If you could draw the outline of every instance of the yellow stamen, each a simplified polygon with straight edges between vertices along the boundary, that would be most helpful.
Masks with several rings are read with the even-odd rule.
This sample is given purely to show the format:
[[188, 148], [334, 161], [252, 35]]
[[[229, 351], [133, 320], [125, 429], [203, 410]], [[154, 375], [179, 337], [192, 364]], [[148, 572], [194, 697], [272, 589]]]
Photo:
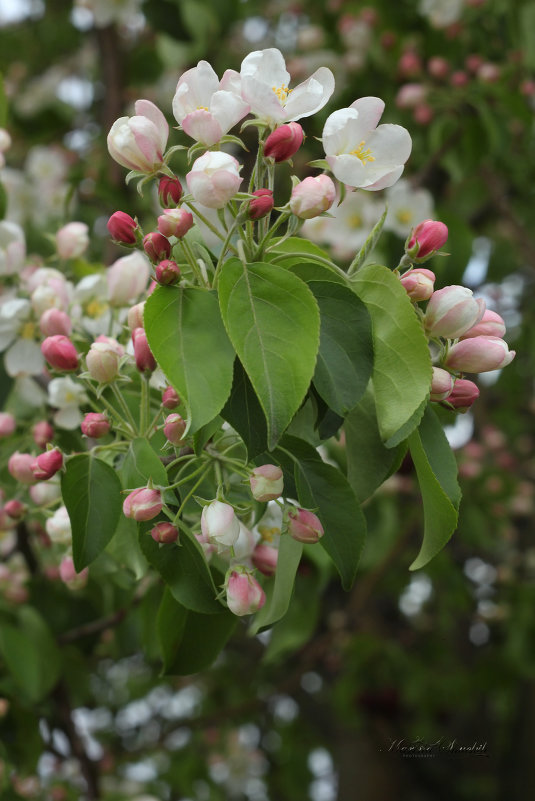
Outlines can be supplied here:
[[279, 87], [272, 86], [272, 90], [277, 96], [281, 103], [285, 103], [289, 94], [294, 91], [283, 85]]
[[351, 151], [350, 150], [350, 155], [353, 155], [360, 159], [363, 164], [375, 161], [375, 157], [371, 156], [371, 151], [369, 148], [365, 150], [363, 149], [365, 145], [365, 141], [363, 140], [359, 143], [358, 147]]
[[272, 542], [275, 536], [280, 535], [280, 528], [276, 527], [259, 526], [258, 530], [263, 540], [270, 542]]
[[65, 397], [64, 399], [66, 403], [71, 403], [76, 402], [76, 397], [74, 393], [69, 391], [65, 393]]
[[20, 337], [24, 339], [33, 339], [35, 335], [35, 331], [36, 327], [35, 323], [31, 322], [26, 322], [20, 331]]
[[402, 224], [407, 225], [411, 223], [413, 219], [413, 212], [409, 210], [405, 209], [406, 210], [400, 209], [402, 210], [397, 211], [395, 216], [397, 220]]
[[349, 227], [354, 228], [352, 229], [357, 229], [362, 227], [363, 221], [361, 216], [355, 213], [348, 218], [347, 222]]
[[208, 107], [204, 106], [199, 106], [198, 105], [197, 110], [203, 110], [208, 111]]
[[93, 318], [99, 317], [108, 309], [108, 304], [102, 301], [94, 299], [86, 305], [86, 311], [87, 315]]

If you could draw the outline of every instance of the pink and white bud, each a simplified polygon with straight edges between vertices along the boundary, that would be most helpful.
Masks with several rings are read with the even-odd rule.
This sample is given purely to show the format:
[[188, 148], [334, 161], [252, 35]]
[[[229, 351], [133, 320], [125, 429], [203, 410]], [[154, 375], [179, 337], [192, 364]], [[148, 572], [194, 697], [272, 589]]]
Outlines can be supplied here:
[[32, 435], [35, 443], [40, 449], [45, 449], [47, 444], [52, 441], [54, 434], [54, 428], [47, 420], [37, 421], [32, 428]]
[[45, 505], [57, 500], [61, 497], [61, 490], [59, 481], [51, 480], [49, 481], [43, 482], [29, 486], [29, 493], [33, 503], [38, 506]]
[[39, 455], [32, 464], [32, 470], [35, 478], [41, 481], [45, 481], [53, 477], [63, 466], [63, 455], [59, 449], [55, 448]]
[[444, 369], [436, 367], [432, 367], [433, 373], [431, 387], [430, 400], [437, 402], [445, 400], [452, 392], [454, 384], [454, 379], [452, 375]]
[[179, 536], [178, 529], [169, 522], [163, 521], [158, 523], [151, 529], [150, 533], [155, 542], [167, 544], [176, 542]]
[[247, 216], [252, 220], [260, 219], [268, 215], [272, 210], [274, 205], [273, 194], [272, 190], [268, 189], [259, 189], [254, 191], [255, 199], [250, 200], [247, 207]]
[[434, 290], [435, 274], [430, 270], [423, 268], [417, 268], [407, 272], [399, 278], [408, 295], [412, 300], [417, 301], [428, 300], [432, 295]]
[[82, 255], [89, 245], [88, 227], [85, 223], [75, 221], [67, 224], [60, 229], [56, 234], [56, 247], [58, 255], [62, 259], [67, 259], [76, 258]]
[[448, 229], [446, 225], [440, 221], [426, 220], [417, 225], [413, 230], [407, 248], [410, 252], [418, 243], [418, 248], [413, 258], [417, 260], [429, 258], [431, 256], [444, 245], [448, 238]]
[[139, 371], [143, 373], [152, 373], [156, 368], [156, 362], [148, 344], [147, 336], [143, 328], [136, 328], [132, 333], [132, 338], [134, 349], [134, 354], [136, 366]]
[[180, 278], [181, 272], [179, 266], [174, 260], [166, 259], [157, 264], [155, 268], [155, 275], [158, 283], [165, 286], [171, 285], [177, 283]]
[[425, 326], [429, 334], [453, 339], [461, 336], [473, 326], [481, 320], [485, 310], [485, 302], [481, 299], [475, 299], [471, 290], [463, 286], [451, 285], [434, 292], [428, 303], [425, 316]]
[[95, 343], [105, 344], [108, 348], [112, 350], [120, 357], [124, 356], [126, 352], [124, 346], [120, 344], [116, 338], [112, 337], [103, 334], [99, 334], [95, 339]]
[[413, 118], [415, 122], [421, 125], [428, 125], [434, 117], [434, 110], [428, 103], [422, 103], [417, 105], [413, 112]]
[[462, 372], [473, 373], [485, 372], [502, 368], [510, 364], [516, 355], [516, 351], [510, 351], [506, 342], [499, 337], [485, 336], [476, 337], [462, 340], [451, 347], [446, 357], [445, 364], [448, 368]]
[[173, 409], [179, 406], [181, 402], [180, 398], [174, 387], [168, 386], [163, 393], [162, 398], [162, 406], [167, 409]]
[[461, 339], [466, 339], [478, 336], [488, 336], [502, 338], [507, 330], [503, 319], [500, 315], [493, 311], [486, 309], [480, 321], [474, 326], [464, 333]]
[[126, 497], [123, 503], [123, 512], [126, 517], [139, 521], [147, 521], [152, 519], [160, 513], [163, 507], [160, 490], [143, 487], [134, 490]]
[[401, 109], [412, 109], [425, 101], [428, 91], [427, 87], [419, 83], [408, 83], [401, 86], [398, 91], [395, 100], [397, 107]]
[[169, 258], [171, 251], [171, 245], [168, 239], [159, 232], [150, 232], [143, 237], [143, 246], [145, 253], [152, 262], [156, 263], [162, 260]]
[[194, 222], [192, 213], [182, 208], [164, 209], [163, 214], [158, 217], [157, 226], [160, 233], [166, 237], [174, 236], [178, 238], [183, 237], [191, 228]]
[[16, 421], [15, 417], [11, 414], [6, 412], [0, 412], [0, 438], [7, 437], [14, 433], [16, 426]]
[[70, 336], [72, 329], [72, 323], [71, 319], [67, 313], [57, 308], [49, 308], [43, 312], [40, 318], [39, 325], [42, 334], [46, 337], [57, 335]]
[[181, 444], [186, 427], [186, 422], [180, 414], [174, 413], [167, 416], [164, 423], [163, 431], [168, 441], [175, 445]]
[[317, 216], [331, 207], [336, 197], [336, 189], [332, 179], [326, 175], [322, 174], [314, 177], [310, 176], [305, 179], [294, 187], [289, 203], [292, 213], [302, 219], [309, 219]]
[[119, 243], [128, 245], [136, 243], [136, 232], [139, 226], [135, 219], [125, 212], [119, 211], [115, 211], [110, 217], [107, 223], [107, 228], [113, 240]]
[[313, 513], [305, 509], [294, 507], [290, 507], [288, 511], [288, 531], [293, 538], [303, 543], [314, 544], [323, 536], [324, 530], [319, 518]]
[[253, 469], [249, 480], [252, 494], [255, 499], [260, 502], [267, 502], [280, 497], [283, 490], [283, 473], [280, 467], [272, 464], [266, 464]]
[[165, 209], [169, 208], [171, 205], [178, 206], [182, 196], [183, 191], [182, 186], [178, 178], [171, 178], [167, 176], [163, 176], [160, 180], [158, 186], [158, 193], [161, 206]]
[[47, 362], [55, 369], [66, 372], [71, 372], [78, 369], [78, 354], [75, 347], [68, 337], [63, 335], [53, 335], [45, 339], [41, 345], [41, 350]]
[[477, 399], [480, 395], [480, 391], [475, 383], [469, 380], [458, 378], [455, 382], [453, 390], [444, 402], [446, 406], [451, 406], [459, 412], [462, 413], [467, 411]]
[[188, 188], [196, 201], [207, 207], [216, 209], [223, 208], [227, 203], [238, 191], [243, 179], [239, 175], [241, 166], [237, 160], [223, 151], [209, 151], [194, 162], [191, 170], [186, 176]]
[[86, 356], [86, 365], [89, 373], [93, 379], [102, 384], [108, 383], [115, 380], [119, 373], [119, 366], [120, 358], [116, 350], [108, 344], [104, 342], [94, 342], [91, 346]]
[[141, 302], [133, 306], [128, 310], [127, 319], [128, 326], [131, 332], [137, 328], [144, 328], [143, 319], [143, 314], [145, 302]]
[[201, 529], [202, 533], [207, 539], [218, 547], [218, 550], [233, 546], [237, 541], [240, 533], [240, 525], [232, 506], [226, 503], [215, 500], [203, 507], [201, 518]]
[[169, 131], [169, 126], [162, 112], [150, 101], [143, 99], [135, 102], [135, 117], [122, 117], [115, 121], [107, 137], [108, 150], [113, 159], [128, 169], [150, 174], [161, 168]]
[[120, 258], [113, 263], [108, 270], [106, 277], [108, 285], [109, 301], [113, 306], [125, 306], [131, 303], [146, 289], [150, 271], [149, 261], [137, 249], [128, 255]]
[[413, 50], [409, 49], [403, 52], [398, 62], [398, 68], [401, 75], [409, 77], [416, 76], [422, 72], [422, 62], [418, 54]]
[[268, 137], [264, 146], [264, 156], [273, 159], [277, 164], [288, 160], [298, 151], [302, 144], [304, 139], [304, 131], [300, 124], [296, 122], [291, 122], [282, 125], [275, 129]]
[[225, 583], [226, 587], [226, 599], [228, 607], [232, 613], [238, 616], [242, 616], [255, 613], [265, 604], [266, 596], [261, 586], [249, 570], [243, 568], [239, 572], [236, 570], [230, 570]]
[[18, 500], [14, 499], [9, 501], [4, 505], [3, 509], [6, 514], [13, 520], [17, 521], [23, 518], [27, 511], [27, 505]]
[[433, 56], [428, 62], [427, 67], [429, 75], [435, 78], [441, 79], [445, 78], [448, 74], [450, 69], [450, 65], [448, 61], [444, 58], [439, 56]]
[[260, 543], [255, 548], [250, 559], [255, 567], [266, 576], [270, 576], [274, 574], [276, 570], [278, 558], [278, 549], [266, 544]]
[[33, 472], [32, 467], [35, 457], [29, 454], [20, 453], [17, 451], [12, 454], [8, 461], [8, 469], [11, 476], [21, 483], [26, 484], [31, 484], [35, 483], [36, 479]]
[[107, 435], [110, 430], [110, 422], [104, 413], [87, 413], [81, 424], [82, 433], [86, 436], [95, 439], [101, 438]]
[[72, 541], [72, 532], [70, 520], [67, 510], [65, 506], [60, 506], [55, 512], [51, 518], [47, 519], [45, 525], [46, 531], [52, 542], [62, 545], [70, 545]]
[[81, 589], [87, 583], [88, 575], [88, 567], [84, 568], [80, 573], [76, 572], [72, 558], [67, 556], [62, 559], [59, 568], [59, 575], [61, 580], [71, 589]]

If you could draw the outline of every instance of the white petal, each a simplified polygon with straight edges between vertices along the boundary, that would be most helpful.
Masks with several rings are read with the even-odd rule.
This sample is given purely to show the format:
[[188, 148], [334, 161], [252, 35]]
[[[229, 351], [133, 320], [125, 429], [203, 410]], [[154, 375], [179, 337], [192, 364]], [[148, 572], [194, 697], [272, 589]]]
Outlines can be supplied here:
[[28, 375], [37, 375], [41, 373], [44, 367], [44, 360], [39, 344], [33, 340], [27, 339], [17, 339], [5, 353], [5, 369], [9, 376]]
[[169, 133], [169, 126], [165, 117], [161, 110], [155, 104], [145, 99], [141, 99], [135, 102], [135, 109], [136, 115], [144, 117], [151, 121], [156, 128], [159, 134], [161, 150], [165, 150]]
[[322, 137], [323, 145], [327, 156], [337, 156], [357, 148], [361, 141], [363, 132], [360, 122], [358, 112], [349, 108], [337, 110], [328, 117], [324, 126]]
[[240, 73], [243, 79], [252, 77], [262, 81], [271, 87], [273, 86], [280, 87], [289, 85], [290, 76], [286, 69], [284, 57], [278, 49], [274, 48], [269, 48], [261, 51], [254, 51], [246, 56], [241, 65]]
[[366, 148], [370, 148], [371, 154], [376, 161], [368, 163], [373, 171], [378, 168], [389, 170], [400, 165], [405, 164], [410, 155], [412, 147], [412, 141], [410, 135], [406, 129], [398, 125], [386, 124], [380, 126], [374, 131], [370, 133], [366, 140]]
[[333, 173], [337, 179], [351, 187], [361, 187], [366, 181], [366, 175], [365, 166], [358, 157], [347, 154], [343, 154], [335, 157], [333, 156], [326, 158], [329, 164]]
[[385, 106], [384, 100], [371, 96], [366, 96], [358, 99], [352, 103], [350, 107], [357, 110], [365, 131], [370, 131], [376, 128], [383, 113]]
[[62, 409], [55, 413], [54, 417], [54, 421], [58, 427], [70, 430], [77, 428], [82, 423], [82, 414], [77, 406], [72, 405]]
[[248, 114], [250, 108], [249, 104], [240, 97], [236, 96], [233, 92], [220, 90], [213, 94], [210, 110], [220, 124], [223, 134], [225, 134], [239, 121]]
[[256, 77], [242, 77], [242, 96], [246, 103], [250, 105], [250, 110], [262, 119], [274, 122], [283, 122], [286, 117], [286, 113], [283, 104], [272, 88], [276, 84], [268, 85], [262, 80]]
[[404, 166], [402, 165], [387, 173], [372, 183], [362, 185], [361, 188], [368, 191], [375, 191], [390, 187], [398, 180], [403, 172]]
[[286, 120], [296, 120], [314, 114], [326, 104], [333, 93], [335, 84], [334, 77], [331, 71], [325, 67], [320, 67], [313, 75], [293, 89], [289, 95], [285, 104]]
[[218, 88], [218, 79], [216, 73], [208, 62], [200, 61], [197, 66], [185, 72], [179, 79], [172, 106], [174, 116], [180, 124], [186, 115], [195, 110], [204, 107], [209, 107], [211, 98]]
[[182, 121], [182, 127], [185, 133], [192, 138], [208, 147], [214, 144], [220, 140], [223, 134], [221, 126], [211, 113], [202, 109], [198, 109], [191, 112], [184, 117]]
[[236, 71], [228, 68], [223, 75], [219, 85], [220, 90], [228, 91], [240, 97], [241, 97], [241, 75]]

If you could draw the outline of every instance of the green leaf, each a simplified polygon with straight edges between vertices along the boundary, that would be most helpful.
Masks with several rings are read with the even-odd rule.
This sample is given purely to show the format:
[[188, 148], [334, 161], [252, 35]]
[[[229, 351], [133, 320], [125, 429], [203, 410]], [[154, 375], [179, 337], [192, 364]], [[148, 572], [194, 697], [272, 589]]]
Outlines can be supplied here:
[[219, 283], [219, 296], [222, 315], [230, 338], [247, 373], [266, 416], [269, 449], [274, 447], [303, 400], [313, 374], [319, 342], [319, 311], [314, 297], [304, 282], [284, 269], [273, 264], [255, 263], [244, 267], [239, 259], [230, 259], [223, 266]]
[[273, 580], [269, 581], [264, 588], [266, 593], [266, 601], [264, 605], [254, 617], [249, 633], [254, 635], [281, 619], [287, 613], [293, 591], [295, 577], [300, 561], [303, 549], [303, 544], [293, 539], [290, 535], [286, 534], [281, 537], [280, 541], [276, 572]]
[[294, 592], [291, 604], [285, 616], [274, 625], [269, 643], [263, 661], [268, 664], [274, 664], [280, 662], [285, 655], [294, 653], [311, 638], [316, 627], [320, 610], [320, 600], [321, 596], [318, 590], [318, 575], [314, 569], [309, 575], [299, 576], [295, 583]]
[[234, 368], [234, 377], [231, 392], [226, 404], [221, 413], [222, 417], [238, 432], [246, 446], [249, 460], [253, 459], [267, 449], [267, 426], [266, 419], [259, 401], [254, 391], [250, 381], [240, 361], [236, 358]]
[[157, 544], [148, 533], [150, 527], [140, 526], [139, 542], [142, 552], [148, 561], [162, 576], [174, 598], [185, 608], [204, 614], [220, 614], [226, 610], [215, 598], [218, 593], [202, 549], [193, 536], [181, 529], [179, 546], [175, 544]]
[[4, 220], [7, 210], [7, 204], [8, 202], [7, 193], [3, 184], [0, 182], [0, 220]]
[[337, 468], [323, 462], [314, 448], [301, 440], [287, 435], [281, 443], [281, 447], [275, 451], [276, 456], [287, 463], [289, 457], [294, 463], [295, 482], [300, 504], [304, 507], [317, 510], [318, 516], [324, 528], [324, 535], [319, 542], [331, 558], [340, 575], [344, 589], [350, 589], [354, 581], [366, 534], [366, 522], [355, 495], [346, 478]]
[[422, 495], [424, 511], [424, 534], [421, 549], [409, 569], [415, 570], [424, 566], [441, 550], [451, 537], [457, 525], [460, 490], [457, 481], [457, 467], [455, 459], [441, 425], [432, 409], [428, 408], [419, 429], [413, 432], [409, 438], [409, 447], [416, 471]]
[[209, 441], [220, 429], [224, 419], [218, 415], [211, 421], [200, 428], [193, 436], [193, 447], [196, 456], [199, 456], [202, 452], [205, 446]]
[[[431, 361], [426, 337], [411, 302], [397, 276], [382, 265], [367, 265], [358, 272], [352, 282], [356, 293], [365, 303], [371, 315], [374, 347], [373, 382], [378, 423], [381, 438], [385, 441], [391, 440], [398, 431], [403, 428], [429, 395], [432, 373]], [[413, 421], [415, 427], [418, 423], [417, 415]], [[404, 437], [410, 432], [404, 430]]]
[[200, 614], [187, 609], [177, 602], [169, 590], [165, 591], [158, 613], [156, 626], [163, 658], [163, 673], [175, 675], [189, 675], [209, 667], [227, 642], [237, 623], [237, 617], [224, 608], [221, 614], [214, 615]]
[[346, 417], [344, 427], [346, 438], [346, 448], [348, 480], [359, 501], [362, 502], [371, 496], [389, 475], [398, 458], [398, 451], [394, 448], [387, 448], [383, 442], [379, 432], [372, 387], [370, 385], [360, 402]]
[[7, 96], [5, 91], [4, 80], [3, 76], [0, 72], [0, 127], [3, 128], [7, 127], [8, 111], [8, 103]]
[[141, 551], [138, 540], [138, 527], [135, 521], [122, 515], [119, 520], [119, 523], [111, 540], [106, 548], [106, 552], [122, 567], [127, 568], [134, 576], [138, 580], [146, 574], [148, 567], [147, 561]]
[[373, 346], [370, 314], [364, 304], [349, 288], [327, 281], [309, 283], [320, 309], [320, 346], [313, 381], [318, 392], [333, 411], [342, 416], [355, 406], [364, 393], [372, 372], [373, 360]]
[[169, 381], [177, 390], [188, 410], [187, 420], [189, 433], [195, 432], [219, 414], [229, 395], [232, 383], [233, 365], [235, 354], [222, 322], [215, 293], [199, 288], [158, 287], [147, 300], [144, 312], [144, 321], [150, 348]]
[[123, 483], [125, 489], [131, 489], [147, 485], [149, 478], [156, 485], [165, 487], [168, 483], [166, 470], [160, 459], [149, 443], [145, 438], [136, 438], [131, 442], [124, 461], [121, 471]]
[[122, 509], [121, 483], [114, 469], [89, 453], [76, 455], [67, 461], [66, 468], [61, 480], [62, 496], [69, 515], [72, 530], [73, 558], [75, 568], [78, 573], [96, 558], [104, 549], [111, 539], [117, 527]]
[[375, 246], [381, 234], [387, 214], [388, 210], [386, 206], [381, 218], [377, 222], [359, 251], [356, 255], [348, 269], [348, 275], [352, 276], [360, 269]]
[[18, 627], [3, 623], [0, 628], [0, 652], [13, 679], [27, 697], [33, 702], [38, 702], [48, 693], [58, 680], [61, 666], [60, 652], [45, 621], [35, 609], [24, 605], [18, 612]]

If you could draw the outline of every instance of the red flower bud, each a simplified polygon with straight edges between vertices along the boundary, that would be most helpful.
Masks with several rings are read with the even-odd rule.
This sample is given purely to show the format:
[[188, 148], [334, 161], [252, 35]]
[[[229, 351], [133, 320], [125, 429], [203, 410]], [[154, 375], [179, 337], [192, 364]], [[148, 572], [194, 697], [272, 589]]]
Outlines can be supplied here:
[[190, 229], [193, 225], [193, 217], [192, 213], [182, 208], [178, 209], [165, 209], [163, 214], [158, 217], [157, 226], [160, 233], [166, 237], [173, 236], [180, 238], [184, 236]]
[[166, 544], [176, 542], [179, 535], [178, 529], [169, 522], [163, 521], [158, 523], [151, 529], [150, 533], [153, 539], [157, 542]]
[[306, 509], [291, 507], [289, 510], [288, 531], [293, 538], [301, 542], [312, 544], [317, 542], [324, 535], [324, 530], [320, 521], [316, 515]]
[[179, 203], [183, 193], [182, 186], [178, 178], [172, 178], [164, 176], [159, 180], [158, 191], [160, 202], [163, 208], [169, 208], [173, 203], [176, 207]]
[[109, 219], [107, 225], [108, 230], [111, 236], [114, 240], [123, 244], [135, 244], [136, 240], [135, 232], [138, 228], [138, 224], [131, 216], [124, 212], [120, 211], [116, 211]]
[[160, 491], [146, 487], [142, 487], [134, 490], [125, 498], [123, 505], [123, 512], [126, 517], [131, 518], [137, 521], [145, 521], [150, 520], [157, 516], [162, 510], [163, 504]]
[[476, 384], [470, 380], [464, 379], [456, 379], [453, 390], [444, 402], [444, 405], [452, 407], [461, 413], [466, 412], [477, 399], [480, 393]]
[[16, 451], [11, 456], [8, 461], [8, 469], [11, 475], [19, 482], [25, 484], [31, 484], [35, 483], [36, 479], [33, 473], [32, 465], [35, 460], [34, 456]]
[[78, 355], [74, 345], [65, 335], [55, 335], [46, 338], [41, 345], [41, 350], [48, 363], [55, 369], [65, 371], [75, 371], [78, 367]]
[[46, 337], [58, 335], [70, 336], [72, 329], [72, 323], [68, 314], [60, 309], [54, 308], [49, 308], [41, 315], [39, 324], [42, 334]]
[[45, 452], [38, 456], [32, 465], [32, 470], [36, 479], [41, 480], [47, 480], [56, 474], [63, 467], [63, 456], [60, 450], [56, 448]]
[[110, 431], [110, 423], [105, 414], [99, 413], [87, 413], [81, 424], [81, 429], [83, 434], [89, 437], [96, 439], [103, 437]]
[[265, 157], [273, 158], [276, 163], [281, 163], [291, 158], [301, 146], [304, 138], [303, 128], [296, 122], [290, 122], [290, 123], [282, 125], [275, 129], [268, 137], [265, 143], [264, 150]]
[[179, 266], [175, 261], [167, 259], [162, 261], [156, 266], [155, 271], [156, 278], [159, 284], [164, 285], [171, 285], [175, 283], [179, 280], [181, 273]]
[[25, 514], [27, 510], [27, 505], [18, 500], [13, 499], [7, 502], [4, 507], [4, 512], [13, 520], [20, 520]]
[[15, 431], [16, 427], [16, 422], [15, 418], [12, 414], [5, 412], [0, 412], [0, 437], [6, 437], [11, 435]]
[[426, 220], [417, 225], [413, 230], [408, 245], [408, 250], [410, 250], [417, 244], [419, 246], [414, 258], [421, 259], [431, 256], [444, 245], [448, 237], [448, 227], [443, 223], [438, 221]]
[[171, 245], [168, 239], [158, 232], [149, 232], [143, 239], [143, 247], [146, 254], [153, 263], [159, 262], [170, 257], [171, 250]]
[[45, 421], [40, 421], [35, 424], [32, 429], [32, 434], [34, 441], [38, 447], [44, 449], [49, 442], [51, 442], [54, 436], [54, 430], [52, 426], [48, 421], [44, 420]]
[[180, 405], [181, 401], [180, 397], [176, 391], [173, 386], [168, 386], [164, 392], [162, 396], [162, 404], [165, 408], [169, 409], [173, 409]]
[[275, 573], [278, 559], [278, 549], [266, 544], [258, 544], [255, 548], [251, 556], [251, 560], [254, 566], [266, 576], [270, 576]]
[[254, 200], [250, 200], [248, 205], [247, 212], [249, 219], [256, 220], [266, 216], [270, 213], [274, 206], [273, 193], [271, 189], [260, 189], [251, 193], [256, 196]]
[[156, 362], [150, 350], [145, 332], [143, 328], [136, 328], [132, 333], [132, 338], [134, 349], [134, 355], [137, 369], [142, 373], [149, 372], [153, 372], [156, 368]]
[[183, 435], [186, 428], [186, 423], [180, 414], [174, 413], [166, 417], [165, 423], [163, 429], [166, 438], [173, 444], [177, 445], [182, 442]]

